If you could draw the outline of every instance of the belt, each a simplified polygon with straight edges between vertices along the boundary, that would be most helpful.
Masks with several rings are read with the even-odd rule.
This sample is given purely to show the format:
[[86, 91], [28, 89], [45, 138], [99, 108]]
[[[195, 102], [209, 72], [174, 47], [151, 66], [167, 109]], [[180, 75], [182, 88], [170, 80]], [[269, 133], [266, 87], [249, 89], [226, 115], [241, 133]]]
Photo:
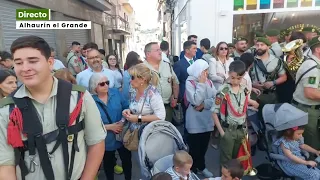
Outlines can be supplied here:
[[306, 105], [298, 102], [294, 100], [292, 100], [292, 102], [293, 104], [308, 108], [315, 109], [320, 109], [320, 105]]
[[233, 126], [237, 128], [235, 129], [241, 129], [245, 127], [244, 125], [231, 125], [224, 121], [222, 121], [222, 126], [226, 128], [230, 128], [228, 127]]

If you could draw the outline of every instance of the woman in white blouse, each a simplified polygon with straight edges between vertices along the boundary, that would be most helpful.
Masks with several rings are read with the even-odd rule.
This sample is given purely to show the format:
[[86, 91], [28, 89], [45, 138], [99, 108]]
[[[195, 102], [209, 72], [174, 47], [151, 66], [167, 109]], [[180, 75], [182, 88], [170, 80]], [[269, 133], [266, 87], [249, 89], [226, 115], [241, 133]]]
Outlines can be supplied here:
[[216, 47], [216, 58], [215, 56], [216, 62], [216, 76], [217, 76], [213, 82], [217, 90], [223, 84], [228, 77], [229, 65], [233, 62], [233, 58], [229, 57], [229, 51], [228, 46], [226, 42], [219, 42]]

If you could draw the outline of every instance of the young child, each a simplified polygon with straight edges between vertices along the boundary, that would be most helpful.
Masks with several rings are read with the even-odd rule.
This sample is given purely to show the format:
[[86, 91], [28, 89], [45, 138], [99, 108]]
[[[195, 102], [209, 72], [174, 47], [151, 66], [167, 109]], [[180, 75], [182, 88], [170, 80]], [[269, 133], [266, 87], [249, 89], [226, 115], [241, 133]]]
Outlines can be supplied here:
[[153, 176], [152, 176], [151, 180], [172, 180], [172, 178], [168, 173], [164, 172], [159, 172], [161, 173], [158, 173]]
[[197, 179], [192, 176], [191, 177], [191, 172], [190, 170], [192, 166], [193, 162], [193, 161], [192, 157], [185, 151], [181, 150], [176, 152], [173, 157], [173, 167], [168, 168], [165, 172], [172, 176], [172, 180], [195, 180]]
[[304, 131], [304, 126], [299, 126], [301, 127], [296, 127], [285, 130], [280, 133], [280, 138], [273, 143], [278, 147], [278, 153], [284, 155], [292, 161], [281, 161], [279, 162], [282, 166], [288, 175], [301, 178], [301, 179], [316, 180], [320, 180], [320, 170], [316, 167], [317, 165], [316, 161], [311, 161], [305, 160], [305, 157], [301, 153], [301, 149], [314, 154], [318, 156], [320, 155], [320, 151], [318, 151], [307, 145], [303, 143], [303, 137], [302, 135]]
[[[235, 61], [230, 64], [229, 69], [229, 83], [222, 85], [219, 90], [215, 100], [215, 105], [212, 109], [214, 122], [221, 136], [220, 145], [220, 163], [223, 164], [232, 159], [236, 159], [243, 139], [246, 137], [246, 117], [247, 109], [248, 105], [252, 105], [254, 108], [258, 108], [259, 104], [255, 101], [249, 102], [249, 91], [245, 86], [241, 84], [244, 74], [245, 76], [246, 69], [245, 64], [241, 61]], [[218, 117], [218, 113], [220, 113], [221, 123]]]
[[253, 57], [252, 53], [245, 53], [240, 56], [240, 60], [244, 63], [246, 67], [246, 71], [244, 77], [243, 76], [243, 81], [242, 83], [247, 87], [250, 92], [253, 92], [258, 95], [260, 94], [260, 90], [256, 88], [252, 87], [252, 83], [251, 78], [249, 73], [253, 65], [254, 59], [254, 55]]
[[226, 163], [222, 165], [221, 172], [222, 176], [220, 177], [212, 178], [207, 179], [209, 180], [241, 180], [244, 174], [244, 170], [242, 166], [238, 160], [234, 159], [230, 160]]

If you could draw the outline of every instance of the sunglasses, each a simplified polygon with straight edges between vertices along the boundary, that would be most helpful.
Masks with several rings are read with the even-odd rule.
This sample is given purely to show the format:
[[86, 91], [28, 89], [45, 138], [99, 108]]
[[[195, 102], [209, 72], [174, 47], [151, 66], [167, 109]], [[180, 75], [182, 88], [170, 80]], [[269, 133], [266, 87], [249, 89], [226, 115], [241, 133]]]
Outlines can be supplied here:
[[105, 82], [98, 83], [98, 85], [104, 87], [102, 86], [109, 85], [110, 82], [109, 81], [105, 81]]
[[219, 48], [219, 50], [222, 50], [220, 51], [224, 50], [228, 50], [228, 48]]
[[[136, 77], [136, 76], [131, 76], [131, 80], [134, 80]], [[142, 78], [139, 76], [138, 75], [137, 78]]]

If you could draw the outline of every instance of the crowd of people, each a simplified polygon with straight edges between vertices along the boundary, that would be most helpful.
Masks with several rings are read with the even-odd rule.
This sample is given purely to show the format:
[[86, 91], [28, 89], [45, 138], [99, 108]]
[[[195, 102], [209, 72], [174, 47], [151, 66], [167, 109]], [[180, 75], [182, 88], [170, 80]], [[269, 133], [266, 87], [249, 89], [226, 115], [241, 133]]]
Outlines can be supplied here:
[[[207, 169], [205, 156], [209, 145], [220, 150], [221, 179], [226, 180], [236, 180], [249, 173], [252, 168], [243, 165], [243, 156], [252, 157], [252, 153], [242, 152], [241, 148], [249, 143], [247, 114], [249, 109], [256, 112], [262, 119], [262, 110], [265, 104], [290, 103], [309, 114], [309, 123], [304, 127], [300, 126], [284, 130], [275, 143], [279, 148], [279, 152], [292, 160], [282, 165], [290, 175], [306, 179], [319, 179], [320, 171], [316, 167], [316, 161], [306, 159], [299, 154], [302, 149], [319, 156], [320, 149], [318, 123], [320, 104], [320, 37], [314, 29], [307, 28], [300, 32], [287, 32], [285, 42], [280, 43], [278, 30], [269, 30], [264, 34], [258, 31], [255, 35], [254, 47], [249, 48], [247, 39], [239, 36], [234, 43], [220, 42], [213, 48], [208, 38], [202, 39], [197, 48], [197, 36], [191, 34], [183, 45], [183, 50], [178, 58], [170, 56], [169, 43], [165, 41], [160, 43], [150, 42], [144, 48], [145, 57], [144, 61], [136, 52], [128, 52], [123, 70], [119, 63], [117, 55], [107, 54], [94, 43], [86, 43], [82, 48], [79, 42], [74, 41], [66, 58], [65, 65], [55, 57], [55, 50], [42, 38], [35, 36], [27, 36], [19, 38], [12, 43], [11, 53], [4, 51], [0, 52], [0, 88], [1, 92], [0, 111], [0, 179], [95, 179], [101, 164], [108, 180], [114, 179], [114, 173], [123, 174], [126, 180], [132, 179], [132, 160], [139, 161], [138, 152], [140, 135], [146, 125], [154, 121], [163, 120], [171, 122], [177, 126], [181, 123], [184, 129], [181, 133], [188, 146], [188, 152], [178, 151], [174, 154], [173, 161], [174, 166], [156, 175], [151, 179], [198, 179], [197, 175], [209, 179], [220, 179]], [[289, 62], [298, 60], [296, 54], [283, 53], [282, 49], [286, 47], [286, 43], [301, 40], [305, 44], [297, 46], [306, 52], [293, 78]], [[117, 164], [118, 156], [121, 161], [121, 166]]]

